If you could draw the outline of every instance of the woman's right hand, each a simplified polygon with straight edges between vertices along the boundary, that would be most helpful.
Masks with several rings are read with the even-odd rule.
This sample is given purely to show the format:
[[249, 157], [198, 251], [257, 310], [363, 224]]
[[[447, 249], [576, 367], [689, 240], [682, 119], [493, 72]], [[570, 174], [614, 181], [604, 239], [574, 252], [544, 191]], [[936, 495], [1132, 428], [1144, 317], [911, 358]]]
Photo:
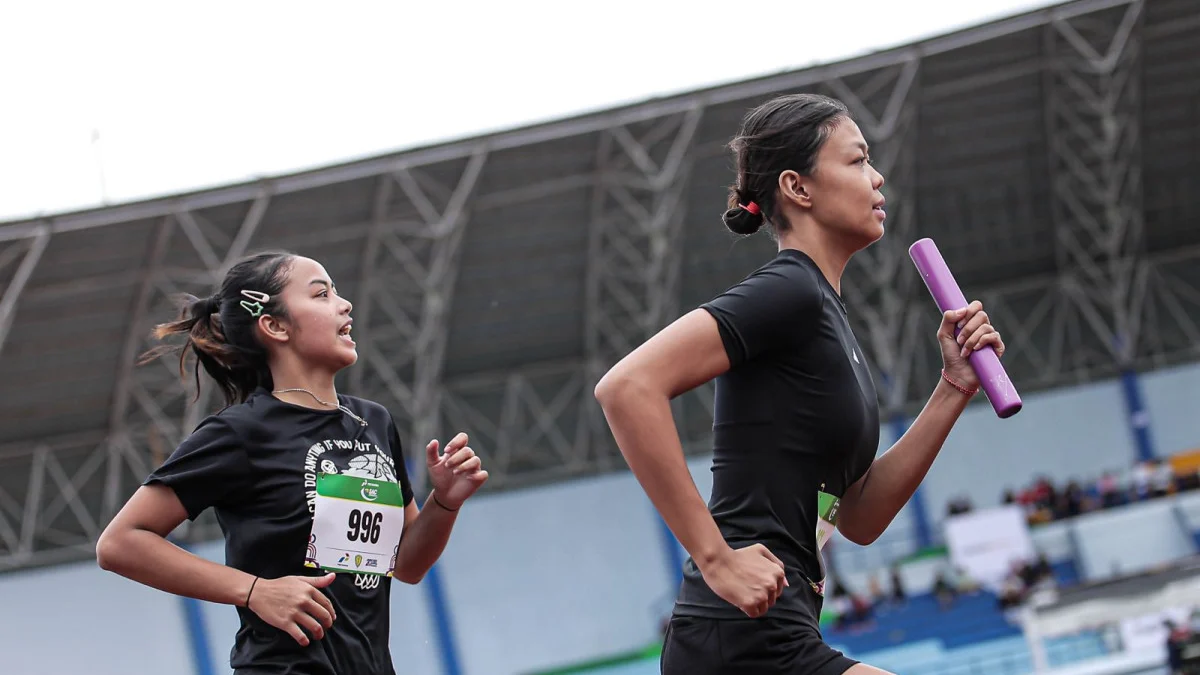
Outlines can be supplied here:
[[762, 544], [754, 544], [748, 547], [737, 549], [730, 548], [712, 562], [700, 570], [708, 586], [719, 596], [737, 607], [752, 619], [761, 616], [772, 606], [788, 584], [783, 563]]
[[320, 577], [292, 576], [275, 579], [258, 579], [251, 591], [247, 607], [271, 626], [287, 632], [302, 646], [308, 646], [309, 640], [303, 631], [307, 631], [315, 639], [323, 639], [325, 629], [331, 628], [336, 616], [332, 603], [319, 589], [329, 586], [336, 576], [333, 572]]

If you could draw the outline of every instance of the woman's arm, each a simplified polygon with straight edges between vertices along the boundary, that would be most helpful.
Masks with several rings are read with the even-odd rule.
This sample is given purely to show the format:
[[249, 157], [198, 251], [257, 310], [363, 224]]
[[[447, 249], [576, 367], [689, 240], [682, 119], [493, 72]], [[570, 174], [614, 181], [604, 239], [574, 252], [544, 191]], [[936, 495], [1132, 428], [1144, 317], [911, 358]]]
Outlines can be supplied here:
[[964, 309], [945, 313], [937, 334], [943, 357], [945, 373], [958, 387], [941, 377], [925, 407], [905, 434], [882, 456], [876, 459], [866, 473], [848, 489], [841, 500], [837, 527], [847, 539], [860, 545], [866, 545], [876, 540], [895, 518], [923, 480], [971, 396], [958, 388], [972, 392], [978, 389], [979, 381], [968, 359], [969, 353], [990, 344], [1001, 357], [1006, 347], [977, 300]]
[[216, 603], [248, 607], [270, 624], [289, 633], [303, 646], [309, 643], [301, 627], [318, 640], [336, 617], [332, 604], [318, 589], [332, 582], [334, 575], [330, 574], [323, 577], [289, 577], [273, 580], [258, 579], [242, 571], [201, 558], [171, 543], [165, 537], [187, 518], [186, 509], [171, 488], [158, 484], [140, 487], [104, 530], [97, 543], [97, 560], [101, 568], [162, 591]]
[[619, 448], [628, 464], [650, 499], [683, 546], [701, 567], [717, 558], [728, 548], [690, 474], [670, 407], [670, 400], [718, 376], [729, 368], [729, 362], [714, 319], [704, 310], [695, 310], [676, 321], [616, 364], [597, 384], [595, 392]]
[[878, 538], [912, 496], [928, 472], [952, 428], [969, 401], [968, 397], [942, 380], [936, 387], [925, 407], [904, 435], [886, 452], [874, 461], [866, 473], [848, 489], [842, 498], [838, 514], [837, 529], [849, 540], [860, 545], [868, 545]]
[[413, 501], [405, 508], [405, 527], [400, 542], [393, 577], [410, 584], [418, 584], [444, 551], [462, 504], [486, 482], [488, 474], [482, 467], [481, 460], [467, 444], [468, 438], [465, 433], [459, 433], [447, 444], [444, 455], [439, 453], [437, 440], [433, 440], [427, 446], [427, 467], [430, 482], [435, 488], [420, 511]]
[[725, 372], [731, 366], [715, 320], [707, 311], [697, 309], [678, 319], [620, 361], [600, 381], [594, 390], [616, 442], [638, 481], [669, 527], [695, 561], [713, 591], [751, 616], [760, 616], [773, 603], [786, 584], [782, 563], [761, 544], [734, 551], [725, 541], [690, 475], [670, 407], [671, 399]]

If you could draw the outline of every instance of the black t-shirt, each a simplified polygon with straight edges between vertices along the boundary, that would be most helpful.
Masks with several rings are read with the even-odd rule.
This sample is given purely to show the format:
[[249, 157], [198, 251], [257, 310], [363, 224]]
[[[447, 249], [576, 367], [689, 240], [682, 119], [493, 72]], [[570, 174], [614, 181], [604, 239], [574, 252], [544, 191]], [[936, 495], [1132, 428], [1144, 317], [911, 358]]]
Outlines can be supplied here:
[[[823, 567], [816, 544], [818, 491], [839, 497], [867, 471], [877, 451], [880, 431], [877, 396], [866, 359], [851, 330], [844, 305], [812, 260], [801, 251], [784, 249], [768, 263], [702, 307], [715, 318], [732, 368], [715, 381], [713, 483], [709, 507], [726, 541], [735, 549], [761, 542], [785, 563], [789, 586], [767, 615], [817, 620], [819, 598], [809, 582], [823, 582]], [[688, 559], [675, 611], [680, 615], [745, 618], [745, 614], [710, 591], [693, 560]]]
[[[413, 500], [412, 488], [405, 469], [398, 432], [390, 413], [379, 404], [349, 396], [338, 396], [339, 402], [369, 423], [364, 427], [340, 409], [318, 410], [286, 403], [260, 388], [245, 401], [207, 418], [145, 482], [171, 486], [193, 520], [211, 506], [225, 535], [227, 565], [266, 579], [295, 575], [320, 576], [326, 572], [304, 566], [313, 518], [316, 473], [324, 472], [399, 482], [405, 506]], [[338, 675], [395, 675], [389, 649], [389, 617], [390, 577], [342, 573], [322, 592], [332, 601], [337, 618], [324, 637], [303, 648], [290, 635], [267, 624], [247, 608], [237, 607], [241, 623], [231, 654], [231, 665], [239, 674]]]

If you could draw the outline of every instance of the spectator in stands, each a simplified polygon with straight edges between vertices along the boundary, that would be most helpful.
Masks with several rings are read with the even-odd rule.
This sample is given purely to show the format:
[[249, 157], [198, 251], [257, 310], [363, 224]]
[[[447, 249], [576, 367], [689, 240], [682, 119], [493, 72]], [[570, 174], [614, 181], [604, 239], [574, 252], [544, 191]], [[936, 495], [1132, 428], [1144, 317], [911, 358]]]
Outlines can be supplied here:
[[968, 513], [972, 511], [973, 506], [968, 496], [962, 495], [951, 500], [948, 504], [948, 515], [955, 515]]
[[944, 569], [939, 569], [935, 576], [933, 587], [933, 593], [940, 607], [944, 610], [949, 609], [957, 595], [957, 590], [948, 578]]
[[1071, 517], [1077, 516], [1084, 512], [1085, 507], [1083, 490], [1077, 482], [1073, 480], [1067, 484], [1065, 489], [1061, 494], [1058, 512], [1058, 518]]
[[1020, 570], [1020, 576], [1026, 590], [1029, 590], [1049, 584], [1053, 584], [1053, 570], [1045, 554], [1039, 553], [1037, 557], [1031, 562], [1022, 564]]
[[[1116, 472], [1107, 469], [1097, 479], [1084, 482], [1072, 478], [1060, 489], [1045, 476], [1038, 477], [1024, 489], [1005, 489], [1000, 500], [1002, 504], [1019, 504], [1024, 508], [1028, 524], [1034, 525], [1082, 515], [1094, 510], [1118, 507], [1130, 502], [1163, 497], [1180, 492], [1200, 488], [1200, 472], [1190, 470], [1178, 475], [1169, 460], [1155, 459], [1148, 462], [1137, 462], [1130, 471], [1128, 484], [1124, 486]], [[952, 514], [961, 511], [961, 497], [948, 502], [947, 511]]]
[[1138, 462], [1134, 467], [1131, 473], [1131, 496], [1133, 500], [1138, 501], [1148, 499], [1151, 494], [1151, 483], [1153, 476], [1153, 472], [1148, 462]]
[[1187, 624], [1179, 625], [1167, 618], [1163, 623], [1166, 630], [1166, 640], [1167, 664], [1169, 672], [1173, 675], [1180, 675], [1185, 672], [1184, 648], [1192, 636], [1190, 629]]
[[893, 565], [890, 571], [891, 602], [896, 605], [904, 604], [906, 600], [906, 594], [905, 589], [898, 565]]
[[882, 587], [877, 572], [872, 572], [869, 578], [868, 585], [868, 597], [872, 604], [877, 604], [885, 599]]
[[1022, 576], [1025, 565], [1020, 561], [1014, 561], [1008, 574], [1002, 583], [997, 595], [998, 605], [1001, 610], [1005, 611], [1018, 606], [1023, 602], [1025, 595], [1025, 585]]
[[1171, 465], [1167, 462], [1157, 458], [1152, 464], [1151, 492], [1154, 497], [1164, 497], [1174, 492], [1175, 488], [1175, 478]]
[[843, 584], [836, 584], [830, 594], [830, 605], [836, 616], [834, 623], [835, 630], [848, 630], [852, 632], [868, 629], [873, 615], [873, 603], [867, 598], [859, 594], [854, 593], [851, 589]]
[[1042, 477], [1038, 480], [1037, 489], [1037, 505], [1040, 509], [1044, 509], [1052, 511], [1057, 501], [1058, 492], [1054, 484], [1046, 477]]
[[1105, 471], [1102, 475], [1098, 482], [1100, 496], [1103, 508], [1109, 508], [1117, 506], [1121, 503], [1120, 492], [1116, 478], [1111, 471]]

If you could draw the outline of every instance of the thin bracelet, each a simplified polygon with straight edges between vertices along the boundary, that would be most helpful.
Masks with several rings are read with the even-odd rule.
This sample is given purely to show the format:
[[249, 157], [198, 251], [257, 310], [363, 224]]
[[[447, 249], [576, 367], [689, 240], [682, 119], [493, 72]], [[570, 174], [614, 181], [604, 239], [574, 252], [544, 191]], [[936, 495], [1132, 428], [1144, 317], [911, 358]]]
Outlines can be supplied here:
[[435, 492], [431, 494], [431, 496], [434, 502], [440, 507], [445, 510], [449, 512], [455, 512], [459, 509], [451, 509], [443, 504], [437, 497]]
[[247, 594], [245, 602], [245, 607], [249, 609], [249, 604], [250, 598], [259, 577], [257, 575], [252, 582], [251, 586]]
[[945, 369], [942, 369], [941, 374], [943, 379], [961, 393], [969, 397], [974, 396], [978, 391], [978, 386], [974, 389], [969, 389], [957, 382], [948, 375]]

